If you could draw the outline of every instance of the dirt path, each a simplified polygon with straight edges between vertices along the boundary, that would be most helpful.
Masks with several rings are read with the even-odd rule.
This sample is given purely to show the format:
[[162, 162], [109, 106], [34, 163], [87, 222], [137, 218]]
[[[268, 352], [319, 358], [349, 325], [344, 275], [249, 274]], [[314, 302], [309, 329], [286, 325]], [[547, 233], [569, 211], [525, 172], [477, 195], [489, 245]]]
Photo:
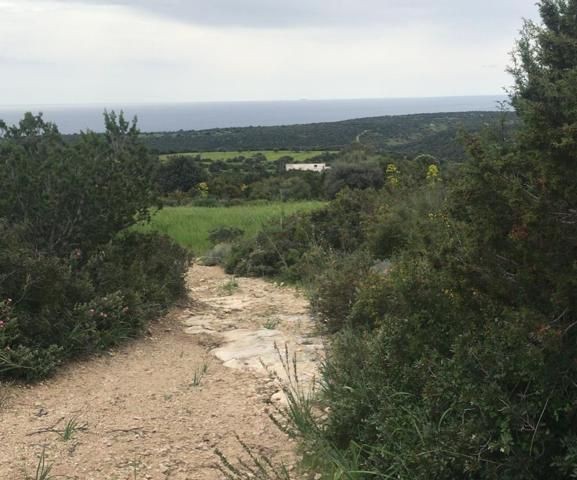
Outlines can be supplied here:
[[[151, 327], [149, 335], [107, 355], [66, 367], [52, 379], [35, 386], [3, 388], [9, 395], [8, 401], [0, 404], [0, 479], [25, 479], [27, 474], [34, 476], [39, 456], [44, 449], [47, 462], [53, 464], [52, 474], [62, 478], [84, 480], [165, 479], [209, 480], [223, 478], [215, 467], [217, 460], [213, 449], [218, 448], [233, 461], [243, 453], [234, 435], [240, 436], [253, 450], [290, 465], [294, 460], [292, 443], [276, 428], [268, 417], [272, 402], [282, 401], [278, 384], [267, 376], [261, 360], [282, 374], [273, 345], [286, 343], [297, 353], [304, 377], [311, 378], [315, 373], [322, 347], [319, 339], [313, 336], [307, 302], [292, 289], [279, 287], [258, 279], [230, 279], [218, 267], [194, 267], [188, 274], [192, 300], [190, 307], [176, 309], [164, 319]], [[76, 419], [77, 427], [70, 440], [64, 441], [59, 433], [71, 419]]]

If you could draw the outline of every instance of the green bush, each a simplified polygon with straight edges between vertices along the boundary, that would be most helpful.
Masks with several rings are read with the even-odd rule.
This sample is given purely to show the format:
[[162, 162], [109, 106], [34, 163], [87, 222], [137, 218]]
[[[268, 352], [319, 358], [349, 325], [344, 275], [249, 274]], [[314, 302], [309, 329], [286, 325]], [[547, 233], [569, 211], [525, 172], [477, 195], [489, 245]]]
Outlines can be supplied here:
[[325, 191], [328, 198], [334, 198], [339, 192], [345, 188], [354, 190], [358, 189], [362, 190], [369, 189], [380, 189], [384, 184], [384, 172], [378, 165], [370, 164], [336, 164], [329, 172], [326, 176], [325, 183]]
[[18, 126], [8, 127], [0, 121], [0, 218], [4, 218], [11, 225], [17, 224], [26, 229], [26, 239], [40, 250], [59, 256], [67, 256], [75, 249], [90, 250], [110, 240], [121, 230], [149, 217], [149, 208], [158, 202], [153, 177], [159, 162], [139, 143], [139, 133], [136, 126], [113, 114], [105, 114], [106, 133], [101, 135], [91, 133], [83, 134], [76, 143], [65, 143], [55, 125], [46, 122], [40, 117], [28, 113]]
[[443, 178], [448, 194], [435, 181], [404, 196], [400, 204], [382, 203], [383, 210], [364, 226], [372, 253], [393, 259], [385, 277], [357, 282], [357, 292], [343, 327], [333, 336], [323, 374], [323, 395], [328, 415], [319, 425], [320, 438], [310, 439], [309, 451], [329, 443], [342, 453], [359, 447], [358, 468], [384, 478], [412, 479], [529, 480], [574, 478], [577, 473], [577, 349], [577, 191], [574, 177], [577, 137], [577, 56], [577, 1], [547, 0], [539, 3], [543, 25], [528, 24], [522, 33], [513, 70], [516, 84], [512, 100], [522, 120], [521, 133], [514, 143], [493, 134], [465, 139], [471, 158], [454, 179]]
[[237, 240], [243, 236], [245, 232], [241, 229], [236, 227], [230, 226], [220, 226], [210, 230], [208, 234], [208, 238], [212, 245], [216, 245], [222, 243], [232, 243]]
[[344, 326], [358, 295], [358, 288], [361, 283], [368, 273], [371, 265], [371, 259], [364, 251], [359, 251], [352, 254], [341, 254], [337, 253], [327, 254], [328, 258], [324, 259], [324, 268], [314, 279], [310, 288], [311, 307], [316, 316], [329, 332], [334, 332], [339, 330]]
[[155, 179], [161, 192], [167, 194], [174, 192], [181, 192], [190, 194], [192, 196], [196, 193], [195, 188], [198, 184], [207, 180], [208, 176], [203, 167], [199, 157], [194, 157], [182, 155], [175, 155], [169, 157], [163, 162], [159, 166], [155, 175]]
[[155, 203], [153, 184], [154, 161], [138, 143], [138, 131], [121, 117], [106, 115], [106, 135], [87, 134], [75, 145], [65, 144], [54, 126], [28, 114], [18, 127], [0, 126], [4, 135], [0, 143], [0, 187], [3, 193], [0, 203], [0, 378], [38, 379], [50, 374], [65, 360], [111, 347], [139, 334], [150, 319], [159, 314], [184, 292], [184, 276], [188, 266], [188, 253], [165, 237], [123, 231], [138, 220], [148, 218], [148, 207]]
[[282, 275], [288, 279], [292, 276], [291, 272], [299, 262], [303, 254], [314, 242], [308, 219], [309, 214], [294, 214], [280, 220], [276, 219], [266, 224], [256, 237], [234, 244], [225, 266], [227, 272], [245, 276], [275, 276]]
[[107, 245], [89, 259], [86, 266], [99, 292], [112, 292], [125, 290], [138, 292], [147, 306], [161, 309], [165, 308], [172, 300], [181, 296], [185, 293], [184, 277], [192, 254], [172, 241], [169, 237], [155, 233], [145, 234], [134, 232], [128, 232], [122, 234]]
[[324, 265], [319, 256], [322, 252], [351, 252], [361, 247], [366, 241], [365, 223], [373, 216], [378, 204], [378, 194], [372, 190], [356, 191], [345, 189], [327, 207], [304, 214], [296, 214], [265, 225], [256, 237], [239, 242], [233, 246], [231, 253], [226, 262], [226, 269], [228, 273], [251, 276], [283, 276], [284, 280], [295, 281], [308, 280], [312, 278], [307, 272], [312, 259], [311, 254], [317, 255], [312, 264]]
[[310, 183], [305, 180], [309, 177], [292, 175], [284, 175], [282, 176], [270, 177], [254, 183], [250, 186], [250, 199], [261, 199], [287, 201], [309, 200], [314, 198], [313, 189]]
[[11, 235], [8, 231], [0, 245], [0, 298], [4, 299], [0, 306], [0, 352], [0, 376], [31, 380], [47, 375], [65, 359], [108, 348], [139, 334], [150, 319], [159, 314], [184, 292], [184, 277], [188, 264], [188, 253], [164, 237], [132, 233], [124, 235], [104, 246], [85, 261], [75, 256], [66, 260], [40, 254], [13, 239], [12, 243], [6, 241]]

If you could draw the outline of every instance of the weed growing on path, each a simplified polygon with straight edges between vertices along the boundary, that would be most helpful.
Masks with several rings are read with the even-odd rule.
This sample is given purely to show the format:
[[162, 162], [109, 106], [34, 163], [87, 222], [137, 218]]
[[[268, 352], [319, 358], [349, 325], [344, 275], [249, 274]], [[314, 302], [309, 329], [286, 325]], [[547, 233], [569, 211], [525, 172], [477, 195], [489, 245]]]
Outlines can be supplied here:
[[280, 319], [276, 318], [270, 318], [263, 324], [263, 328], [271, 330], [275, 330], [280, 323]]
[[206, 374], [208, 370], [208, 365], [205, 360], [201, 365], [197, 366], [193, 374], [193, 376], [191, 384], [192, 387], [196, 387], [201, 385], [201, 382], [203, 378]]
[[219, 457], [220, 463], [217, 467], [227, 480], [292, 480], [288, 470], [285, 465], [276, 466], [267, 456], [255, 454], [250, 447], [245, 444], [237, 435], [236, 437], [238, 441], [247, 455], [249, 460], [238, 459], [238, 466], [233, 465], [228, 459], [220, 450], [216, 449], [215, 454]]
[[235, 277], [233, 276], [225, 283], [220, 287], [221, 291], [225, 294], [230, 296], [231, 295], [239, 288], [239, 285]]
[[51, 473], [53, 465], [51, 464], [47, 464], [46, 461], [45, 448], [44, 448], [39, 458], [34, 476], [27, 475], [27, 480], [51, 480], [55, 478]]
[[74, 417], [69, 419], [64, 428], [61, 432], [59, 432], [60, 437], [63, 441], [67, 441], [71, 440], [78, 431], [85, 431], [87, 428], [87, 424], [79, 424], [78, 417]]

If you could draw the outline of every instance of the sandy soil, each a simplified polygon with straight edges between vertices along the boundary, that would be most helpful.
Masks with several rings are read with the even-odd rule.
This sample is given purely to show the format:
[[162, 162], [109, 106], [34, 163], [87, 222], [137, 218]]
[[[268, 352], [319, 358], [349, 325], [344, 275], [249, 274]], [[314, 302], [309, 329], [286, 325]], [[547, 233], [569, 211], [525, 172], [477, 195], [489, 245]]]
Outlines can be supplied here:
[[[48, 381], [32, 386], [1, 386], [8, 400], [0, 403], [0, 480], [33, 478], [39, 457], [44, 449], [47, 463], [53, 464], [52, 474], [59, 478], [90, 480], [140, 479], [209, 480], [224, 478], [215, 467], [218, 461], [213, 449], [218, 448], [231, 460], [244, 455], [235, 435], [255, 451], [288, 465], [294, 464], [294, 445], [267, 417], [273, 409], [272, 402], [280, 401], [278, 382], [270, 379], [261, 365], [261, 359], [278, 370], [271, 352], [272, 345], [286, 343], [302, 359], [304, 372], [312, 377], [323, 351], [320, 340], [314, 337], [306, 300], [292, 289], [271, 284], [259, 279], [230, 279], [219, 268], [194, 266], [189, 275], [190, 304], [176, 309], [152, 326], [147, 336], [100, 357], [69, 365]], [[71, 419], [75, 419], [78, 427], [68, 441], [62, 439], [61, 432]]]

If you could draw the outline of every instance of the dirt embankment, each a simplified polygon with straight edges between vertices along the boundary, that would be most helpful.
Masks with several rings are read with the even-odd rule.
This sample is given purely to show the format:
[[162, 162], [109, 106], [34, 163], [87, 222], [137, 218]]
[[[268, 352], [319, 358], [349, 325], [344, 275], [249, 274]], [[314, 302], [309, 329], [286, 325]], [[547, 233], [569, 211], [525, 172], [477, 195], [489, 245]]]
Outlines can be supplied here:
[[[254, 451], [290, 465], [294, 462], [293, 444], [269, 419], [272, 403], [282, 401], [278, 383], [268, 377], [263, 362], [282, 376], [283, 370], [274, 347], [288, 344], [291, 351], [297, 353], [303, 378], [310, 380], [315, 374], [322, 350], [321, 339], [314, 337], [306, 300], [292, 289], [271, 284], [259, 279], [231, 279], [218, 268], [194, 266], [189, 273], [190, 305], [174, 309], [168, 316], [152, 326], [147, 336], [107, 355], [67, 366], [52, 379], [30, 387], [2, 387], [8, 400], [0, 403], [0, 479], [13, 480], [35, 476], [38, 459], [44, 450], [47, 464], [53, 464], [52, 474], [61, 478], [84, 480], [163, 479], [186, 480], [215, 480], [223, 477], [216, 468], [215, 447], [224, 452], [233, 461], [243, 453], [236, 434]], [[70, 438], [64, 440], [67, 423]]]

